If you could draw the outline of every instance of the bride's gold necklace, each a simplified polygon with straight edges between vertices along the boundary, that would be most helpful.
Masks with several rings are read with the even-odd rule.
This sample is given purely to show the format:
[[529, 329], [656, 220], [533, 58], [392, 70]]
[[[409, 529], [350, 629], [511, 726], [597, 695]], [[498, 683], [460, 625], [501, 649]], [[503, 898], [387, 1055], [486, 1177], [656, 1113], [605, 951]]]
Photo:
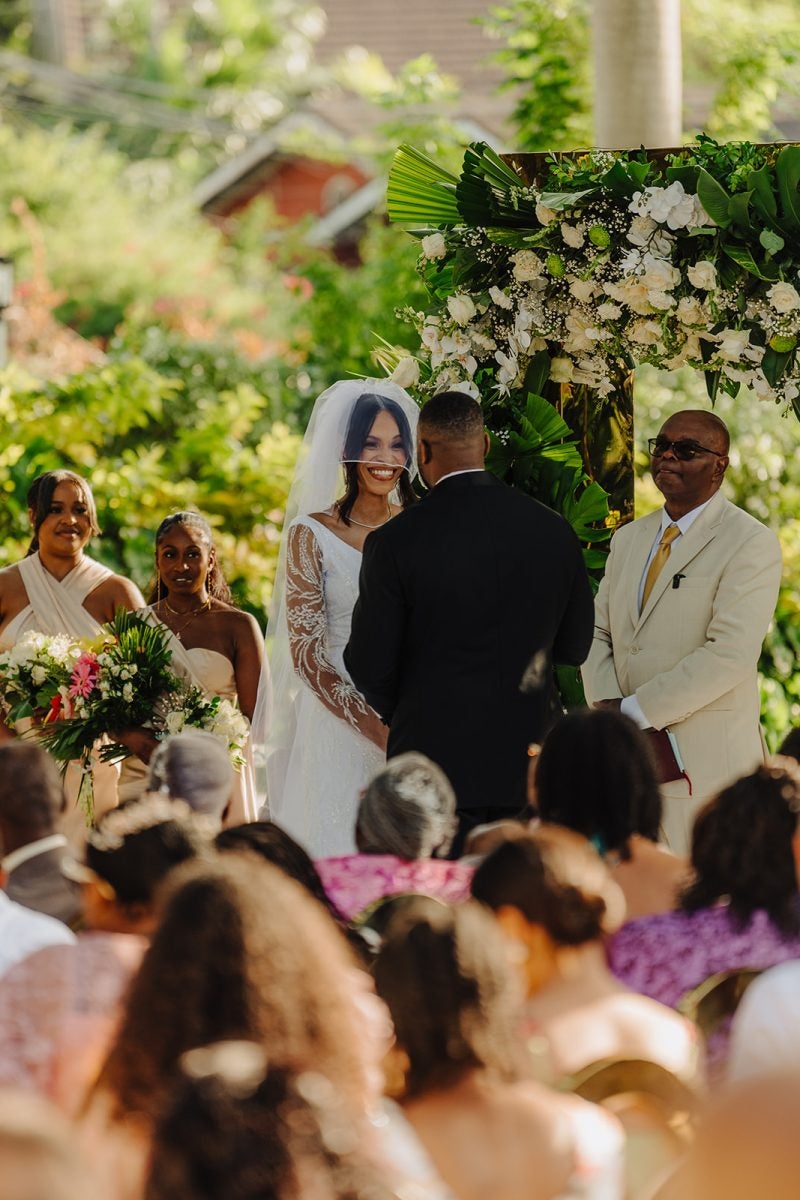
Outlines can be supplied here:
[[348, 517], [349, 522], [358, 526], [372, 530], [382, 527], [392, 516], [391, 507], [387, 500], [387, 516], [385, 520], [376, 524], [369, 524], [359, 520], [350, 515]]
[[[212, 604], [212, 600], [209, 596], [198, 608], [191, 610], [187, 618], [179, 628], [171, 630], [178, 639], [182, 640], [182, 633], [193, 620], [200, 614], [209, 610]], [[166, 598], [162, 598], [161, 603], [172, 616], [180, 618], [185, 616], [186, 614], [180, 610], [176, 610], [171, 606]]]

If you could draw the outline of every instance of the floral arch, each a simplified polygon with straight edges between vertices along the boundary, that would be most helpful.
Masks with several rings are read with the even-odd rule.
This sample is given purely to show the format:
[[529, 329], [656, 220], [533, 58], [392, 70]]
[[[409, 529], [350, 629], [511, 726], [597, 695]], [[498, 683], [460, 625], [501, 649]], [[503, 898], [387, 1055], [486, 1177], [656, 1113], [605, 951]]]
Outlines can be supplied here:
[[696, 145], [670, 151], [498, 155], [483, 142], [469, 146], [458, 177], [410, 146], [399, 147], [388, 185], [388, 214], [422, 241], [419, 269], [434, 302], [428, 312], [402, 311], [420, 332], [420, 349], [414, 357], [384, 356], [396, 379], [425, 396], [446, 387], [459, 386], [482, 398], [493, 439], [492, 468], [566, 514], [585, 543], [590, 567], [600, 568], [604, 554], [596, 549], [615, 523], [632, 515], [632, 369], [643, 361], [668, 370], [687, 365], [703, 372], [711, 402], [720, 388], [735, 396], [744, 385], [760, 401], [777, 403], [800, 414], [800, 145], [716, 144], [702, 135]]

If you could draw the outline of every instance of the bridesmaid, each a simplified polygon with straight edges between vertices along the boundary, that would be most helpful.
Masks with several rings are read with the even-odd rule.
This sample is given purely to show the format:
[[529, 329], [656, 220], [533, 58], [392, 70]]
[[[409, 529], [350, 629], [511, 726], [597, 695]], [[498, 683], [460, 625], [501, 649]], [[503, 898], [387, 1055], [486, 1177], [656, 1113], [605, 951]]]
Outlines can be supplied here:
[[[211, 527], [199, 513], [183, 511], [167, 516], [158, 527], [155, 540], [156, 580], [146, 611], [154, 624], [159, 624], [169, 631], [174, 671], [208, 693], [235, 700], [248, 720], [253, 721], [263, 658], [263, 637], [253, 616], [233, 606], [229, 589], [218, 564]], [[124, 730], [121, 740], [134, 752], [140, 764], [125, 760], [120, 795], [126, 799], [143, 791], [147, 779], [143, 764], [148, 762], [158, 741], [145, 729]], [[239, 773], [226, 823], [233, 826], [256, 818], [257, 810], [250, 737], [247, 744], [246, 763]]]
[[[133, 610], [143, 605], [141, 594], [133, 583], [89, 557], [85, 550], [91, 538], [99, 532], [95, 503], [88, 481], [71, 471], [63, 469], [45, 472], [33, 481], [26, 497], [33, 537], [26, 557], [0, 570], [0, 651], [11, 649], [25, 632], [95, 638], [101, 631], [102, 624], [112, 620], [118, 608]], [[117, 803], [117, 767], [97, 763], [94, 769], [95, 817], [100, 816]], [[71, 840], [82, 842], [83, 812], [71, 803], [64, 818], [64, 828]], [[76, 800], [80, 779], [78, 766], [69, 766], [65, 783], [68, 799]], [[16, 736], [0, 719], [0, 740]]]

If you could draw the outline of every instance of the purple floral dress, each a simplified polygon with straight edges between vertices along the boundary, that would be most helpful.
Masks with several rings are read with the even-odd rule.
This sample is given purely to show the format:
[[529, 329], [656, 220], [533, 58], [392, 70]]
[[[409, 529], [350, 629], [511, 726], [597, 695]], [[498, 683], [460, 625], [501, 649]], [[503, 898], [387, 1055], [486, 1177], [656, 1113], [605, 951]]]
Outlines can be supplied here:
[[[800, 935], [788, 936], [778, 929], [763, 910], [757, 910], [742, 930], [724, 905], [689, 913], [677, 912], [656, 915], [630, 921], [608, 940], [607, 950], [610, 967], [619, 980], [632, 989], [672, 1007], [689, 991], [714, 973], [741, 968], [765, 969], [791, 959], [800, 959]], [[708, 1047], [708, 1067], [712, 1079], [718, 1077], [727, 1056], [729, 1030], [723, 1027], [710, 1040]]]

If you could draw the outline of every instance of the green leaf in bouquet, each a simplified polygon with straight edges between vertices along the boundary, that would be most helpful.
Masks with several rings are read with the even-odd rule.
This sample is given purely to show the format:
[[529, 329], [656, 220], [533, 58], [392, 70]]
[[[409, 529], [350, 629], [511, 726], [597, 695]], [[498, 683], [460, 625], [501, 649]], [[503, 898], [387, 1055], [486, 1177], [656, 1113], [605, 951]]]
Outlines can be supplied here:
[[704, 209], [719, 227], [726, 228], [731, 224], [730, 203], [731, 198], [722, 186], [706, 169], [701, 167], [698, 178], [698, 195]]
[[535, 232], [539, 226], [535, 213], [536, 201], [519, 176], [511, 170], [486, 142], [478, 142], [470, 145], [465, 152], [461, 175], [456, 188], [458, 207], [465, 223], [477, 226], [525, 228]]
[[602, 189], [598, 186], [573, 192], [542, 192], [538, 201], [544, 206], [559, 211], [579, 207], [584, 200], [597, 194]]
[[404, 224], [455, 225], [463, 222], [456, 198], [457, 177], [443, 168], [422, 152], [405, 143], [396, 151], [389, 174], [387, 190], [387, 209], [390, 220]]
[[748, 247], [726, 242], [724, 242], [722, 247], [725, 254], [749, 273], [764, 281], [773, 281], [778, 279], [779, 273], [777, 266], [772, 262], [758, 263]]
[[772, 184], [772, 173], [766, 164], [760, 168], [749, 173], [746, 180], [747, 186], [753, 193], [753, 207], [768, 219], [774, 219], [777, 215], [777, 203]]
[[784, 221], [796, 231], [800, 231], [800, 145], [788, 145], [781, 150], [776, 160], [775, 169]]
[[787, 352], [777, 351], [768, 346], [761, 361], [761, 367], [770, 386], [774, 387], [779, 383], [794, 355], [794, 349]]
[[766, 251], [769, 257], [773, 257], [781, 251], [785, 245], [785, 239], [770, 229], [762, 229], [759, 235], [759, 242]]

